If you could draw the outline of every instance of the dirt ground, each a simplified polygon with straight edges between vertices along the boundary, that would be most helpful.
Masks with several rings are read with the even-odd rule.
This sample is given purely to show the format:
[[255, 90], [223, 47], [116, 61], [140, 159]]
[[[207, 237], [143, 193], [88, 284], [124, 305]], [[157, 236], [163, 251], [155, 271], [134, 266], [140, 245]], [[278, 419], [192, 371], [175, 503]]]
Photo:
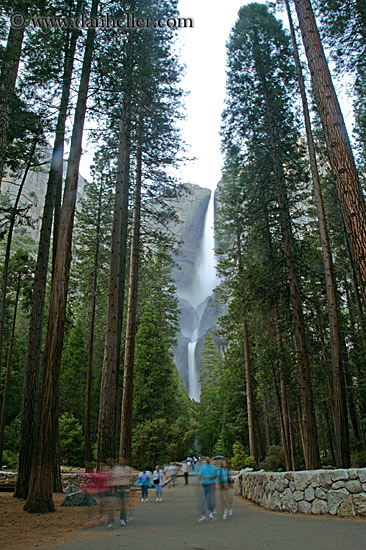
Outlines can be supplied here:
[[[47, 514], [30, 514], [23, 511], [24, 501], [14, 498], [12, 493], [0, 492], [0, 550], [46, 550], [51, 549], [53, 545], [68, 542], [68, 540], [85, 539], [89, 537], [96, 538], [103, 535], [105, 526], [89, 528], [84, 527], [87, 517], [87, 507], [71, 507], [61, 506], [63, 494], [54, 494], [54, 500], [56, 512]], [[129, 505], [134, 508], [140, 500], [140, 492], [132, 491]], [[99, 517], [99, 507], [95, 506], [93, 510], [94, 517]]]

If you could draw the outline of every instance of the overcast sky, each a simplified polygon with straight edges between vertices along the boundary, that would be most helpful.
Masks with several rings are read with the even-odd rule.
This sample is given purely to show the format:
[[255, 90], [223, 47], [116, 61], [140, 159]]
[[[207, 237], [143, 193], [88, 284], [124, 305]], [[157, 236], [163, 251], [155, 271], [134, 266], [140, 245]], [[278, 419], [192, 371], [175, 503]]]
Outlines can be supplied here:
[[[224, 105], [226, 74], [226, 45], [230, 32], [236, 21], [239, 8], [243, 5], [248, 4], [253, 0], [183, 0], [179, 0], [180, 16], [193, 18], [194, 28], [180, 29], [178, 33], [178, 43], [181, 54], [181, 62], [187, 67], [181, 85], [188, 94], [185, 100], [186, 120], [182, 122], [182, 137], [189, 147], [187, 154], [198, 159], [180, 168], [179, 174], [183, 182], [190, 182], [214, 190], [221, 176], [222, 159], [220, 151], [220, 137], [221, 115]], [[352, 103], [345, 93], [344, 82], [339, 85], [335, 82], [348, 128], [351, 134], [353, 121], [352, 110]], [[92, 148], [85, 143], [80, 169], [82, 175], [89, 179], [89, 168], [92, 161]], [[287, 17], [282, 18], [287, 27]]]
[[183, 181], [214, 189], [221, 176], [222, 161], [220, 151], [220, 136], [221, 114], [224, 106], [226, 71], [226, 49], [225, 45], [231, 30], [236, 21], [239, 8], [246, 3], [250, 3], [242, 0], [227, 0], [223, 2], [216, 0], [179, 0], [179, 9], [182, 17], [192, 17], [195, 27], [179, 31], [179, 40], [181, 44], [181, 58], [186, 67], [186, 74], [182, 82], [184, 89], [190, 92], [185, 101], [187, 119], [182, 123], [183, 138], [190, 146], [189, 154], [198, 158], [195, 162], [189, 163], [181, 173]]

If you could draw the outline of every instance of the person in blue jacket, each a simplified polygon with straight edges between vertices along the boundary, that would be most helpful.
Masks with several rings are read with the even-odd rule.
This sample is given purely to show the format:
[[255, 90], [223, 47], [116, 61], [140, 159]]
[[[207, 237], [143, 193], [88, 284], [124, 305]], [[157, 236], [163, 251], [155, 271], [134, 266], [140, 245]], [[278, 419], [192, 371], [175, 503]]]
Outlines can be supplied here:
[[136, 486], [138, 487], [141, 486], [141, 490], [142, 496], [141, 501], [144, 502], [148, 502], [148, 490], [151, 485], [151, 478], [149, 473], [145, 469], [139, 474]]
[[216, 467], [211, 462], [210, 457], [206, 457], [205, 462], [201, 466], [198, 473], [198, 480], [201, 485], [201, 516], [198, 521], [199, 523], [207, 519], [206, 514], [206, 506], [209, 513], [209, 519], [214, 519], [215, 499], [216, 481], [218, 477], [218, 471]]

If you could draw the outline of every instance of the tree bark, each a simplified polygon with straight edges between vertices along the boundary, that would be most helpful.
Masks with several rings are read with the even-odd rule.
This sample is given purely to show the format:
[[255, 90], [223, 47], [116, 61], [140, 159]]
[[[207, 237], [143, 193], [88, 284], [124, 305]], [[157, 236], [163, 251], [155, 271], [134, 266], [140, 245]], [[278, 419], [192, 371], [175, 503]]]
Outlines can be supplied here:
[[65, 130], [70, 92], [74, 59], [78, 34], [75, 30], [71, 35], [70, 44], [65, 53], [64, 69], [62, 91], [54, 144], [43, 212], [38, 251], [32, 295], [30, 319], [24, 375], [22, 404], [18, 475], [14, 497], [26, 499], [28, 492], [28, 485], [32, 460], [37, 400], [42, 349], [42, 335], [49, 255], [52, 224], [56, 193], [56, 189], [62, 187], [64, 144]]
[[106, 464], [113, 464], [115, 460], [116, 448], [117, 405], [122, 322], [123, 314], [124, 292], [126, 257], [128, 216], [129, 178], [130, 154], [131, 112], [130, 97], [126, 96], [120, 125], [119, 148], [115, 199], [111, 246], [110, 270], [106, 334], [100, 392], [98, 431], [98, 453], [97, 460], [99, 469]]
[[101, 180], [100, 189], [98, 200], [97, 222], [96, 233], [95, 251], [93, 273], [93, 278], [91, 294], [91, 301], [89, 325], [88, 352], [87, 365], [85, 398], [84, 417], [84, 449], [85, 467], [86, 471], [91, 471], [92, 454], [90, 433], [91, 405], [91, 395], [92, 381], [93, 361], [94, 339], [96, 301], [98, 277], [99, 261], [100, 235], [100, 225], [102, 205], [103, 187], [103, 180]]
[[366, 304], [366, 207], [349, 139], [343, 117], [327, 63], [310, 0], [294, 0], [303, 42], [311, 76], [313, 88], [328, 146], [331, 162], [336, 178], [338, 193], [348, 231], [358, 277], [364, 302]]
[[249, 450], [250, 454], [255, 460], [257, 464], [258, 461], [258, 456], [255, 435], [254, 412], [254, 404], [252, 384], [251, 361], [249, 347], [249, 339], [246, 310], [242, 309], [242, 330], [244, 349], [245, 372], [246, 378], [246, 386], [247, 406], [248, 422], [249, 444]]
[[142, 152], [141, 138], [137, 149], [136, 170], [135, 196], [132, 223], [132, 228], [130, 262], [129, 286], [126, 333], [126, 340], [124, 362], [123, 390], [122, 399], [119, 462], [123, 465], [131, 465], [132, 451], [131, 441], [132, 437], [132, 417], [133, 395], [133, 378], [134, 362], [135, 340], [137, 328], [137, 303], [138, 289], [139, 267], [140, 233], [141, 205], [142, 165]]
[[[83, 65], [75, 114], [65, 186], [64, 198], [62, 208], [55, 263], [55, 269], [51, 291], [50, 308], [45, 346], [40, 396], [40, 405], [38, 410], [35, 443], [38, 452], [32, 463], [28, 495], [24, 508], [28, 512], [44, 513], [55, 511], [52, 496], [55, 454], [58, 422], [58, 404], [60, 371], [64, 332], [68, 286], [71, 257], [72, 234], [77, 191], [82, 140], [92, 59], [93, 55], [95, 35], [95, 28], [89, 27], [87, 33]], [[91, 8], [90, 18], [96, 17], [98, 9], [98, 0], [93, 0]]]
[[340, 335], [340, 327], [338, 306], [336, 292], [336, 284], [330, 243], [317, 163], [305, 86], [291, 13], [288, 0], [285, 1], [289, 22], [296, 67], [304, 117], [309, 158], [320, 234], [324, 267], [330, 335], [330, 340], [332, 367], [333, 395], [336, 467], [350, 467], [349, 439], [347, 411], [345, 404], [342, 349]]

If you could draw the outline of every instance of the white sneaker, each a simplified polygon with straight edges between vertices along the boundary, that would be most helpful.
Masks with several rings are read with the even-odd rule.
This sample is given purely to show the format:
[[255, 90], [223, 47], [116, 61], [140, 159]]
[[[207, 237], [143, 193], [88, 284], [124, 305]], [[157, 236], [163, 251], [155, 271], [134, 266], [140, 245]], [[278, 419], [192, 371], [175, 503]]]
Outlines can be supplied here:
[[203, 516], [201, 516], [198, 521], [198, 523], [200, 523], [206, 520], [207, 519], [205, 515]]
[[214, 515], [211, 511], [209, 514], [209, 518], [212, 519], [214, 519]]
[[225, 510], [223, 515], [223, 519], [226, 520], [228, 515], [228, 511], [226, 510]]
[[145, 502], [148, 502], [148, 498], [147, 499], [146, 497]]
[[233, 511], [231, 508], [229, 511], [229, 515], [232, 516], [233, 515]]
[[141, 502], [144, 502], [144, 498], [143, 499], [142, 497]]
[[160, 497], [159, 502], [162, 502], [164, 500], [161, 498]]
[[125, 520], [123, 519], [120, 520], [120, 525], [123, 526], [127, 525], [126, 524]]
[[159, 498], [156, 498], [156, 502], [159, 502]]

